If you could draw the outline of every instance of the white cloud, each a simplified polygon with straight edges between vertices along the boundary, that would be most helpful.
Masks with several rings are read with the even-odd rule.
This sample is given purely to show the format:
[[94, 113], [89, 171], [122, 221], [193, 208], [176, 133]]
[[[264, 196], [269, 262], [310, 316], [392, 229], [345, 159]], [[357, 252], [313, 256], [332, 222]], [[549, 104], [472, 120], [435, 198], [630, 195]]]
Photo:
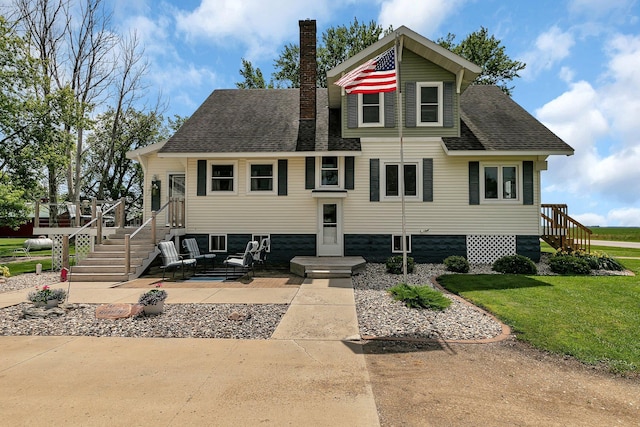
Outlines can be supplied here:
[[334, 2], [337, 6], [337, 1], [327, 2], [302, 2], [295, 0], [247, 0], [243, 1], [231, 0], [202, 0], [201, 4], [193, 11], [176, 11], [177, 30], [186, 35], [189, 39], [210, 41], [219, 45], [231, 45], [240, 43], [248, 48], [245, 56], [249, 59], [264, 58], [273, 58], [275, 53], [281, 46], [285, 40], [295, 39], [299, 31], [298, 26], [298, 20], [307, 18], [321, 20], [328, 15]]
[[430, 37], [437, 33], [439, 26], [451, 15], [461, 10], [461, 5], [467, 0], [434, 0], [426, 1], [404, 0], [384, 0], [381, 5], [381, 10], [378, 18], [378, 22], [384, 29], [391, 25], [395, 28], [404, 25], [421, 34]]
[[625, 208], [609, 211], [607, 215], [608, 220], [607, 224], [612, 224], [620, 226], [640, 226], [640, 208]]
[[551, 69], [554, 65], [570, 55], [570, 52], [575, 43], [574, 37], [570, 31], [563, 32], [558, 26], [553, 26], [547, 31], [539, 35], [535, 42], [534, 48], [522, 55], [522, 61], [526, 63], [527, 67], [520, 73], [523, 78], [533, 79], [542, 71]]
[[605, 74], [599, 78], [599, 87], [585, 81], [571, 83], [568, 90], [536, 111], [536, 116], [547, 126], [576, 150], [572, 158], [550, 158], [550, 166], [545, 181], [553, 183], [546, 188], [552, 192], [568, 191], [575, 195], [581, 195], [593, 200], [600, 200], [602, 204], [620, 204], [634, 209], [630, 210], [613, 210], [607, 215], [605, 224], [629, 222], [630, 212], [636, 212], [636, 206], [640, 205], [640, 193], [636, 184], [640, 181], [640, 120], [640, 101], [640, 36], [625, 36], [617, 35], [606, 44], [609, 57]]
[[634, 3], [634, 0], [572, 0], [569, 3], [569, 10], [574, 13], [589, 15], [600, 16], [608, 14], [612, 12], [628, 12]]
[[601, 226], [608, 225], [609, 223], [606, 217], [598, 214], [592, 213], [586, 213], [584, 214], [572, 215], [572, 217], [582, 224], [588, 227], [597, 226]]

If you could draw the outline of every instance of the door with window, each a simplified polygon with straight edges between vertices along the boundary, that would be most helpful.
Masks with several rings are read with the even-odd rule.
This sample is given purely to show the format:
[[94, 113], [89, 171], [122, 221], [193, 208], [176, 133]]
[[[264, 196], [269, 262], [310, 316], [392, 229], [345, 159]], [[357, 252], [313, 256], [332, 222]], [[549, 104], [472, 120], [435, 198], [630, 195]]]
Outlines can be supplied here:
[[183, 205], [185, 202], [185, 173], [168, 173], [168, 197], [170, 201], [172, 199], [178, 201], [170, 208], [173, 209], [167, 213], [167, 226], [184, 226], [184, 218], [182, 218], [183, 209]]
[[342, 200], [338, 199], [320, 199], [318, 203], [318, 256], [343, 256], [342, 215]]

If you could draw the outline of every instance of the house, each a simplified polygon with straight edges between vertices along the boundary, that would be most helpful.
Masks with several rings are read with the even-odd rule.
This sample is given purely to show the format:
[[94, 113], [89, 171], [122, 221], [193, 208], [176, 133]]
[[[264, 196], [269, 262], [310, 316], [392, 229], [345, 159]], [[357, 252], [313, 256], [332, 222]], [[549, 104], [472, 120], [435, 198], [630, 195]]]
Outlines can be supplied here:
[[[361, 256], [371, 262], [382, 262], [392, 255], [402, 253], [403, 204], [408, 254], [418, 262], [440, 262], [449, 255], [461, 255], [476, 263], [489, 263], [506, 254], [521, 254], [536, 260], [540, 259], [541, 213], [541, 172], [546, 169], [548, 155], [572, 155], [574, 150], [495, 86], [470, 85], [482, 69], [403, 26], [327, 73], [328, 88], [316, 88], [316, 21], [300, 21], [301, 89], [215, 90], [169, 140], [128, 153], [142, 164], [145, 175], [145, 191], [144, 211], [147, 218], [171, 197], [185, 199], [184, 236], [197, 238], [201, 250], [224, 254], [241, 251], [248, 240], [271, 237], [270, 260], [285, 263], [295, 256]], [[399, 105], [396, 92], [350, 96], [333, 83], [347, 72], [392, 47], [400, 40], [401, 69], [399, 84], [403, 94]], [[399, 181], [401, 161], [404, 167], [404, 204], [401, 199]]]

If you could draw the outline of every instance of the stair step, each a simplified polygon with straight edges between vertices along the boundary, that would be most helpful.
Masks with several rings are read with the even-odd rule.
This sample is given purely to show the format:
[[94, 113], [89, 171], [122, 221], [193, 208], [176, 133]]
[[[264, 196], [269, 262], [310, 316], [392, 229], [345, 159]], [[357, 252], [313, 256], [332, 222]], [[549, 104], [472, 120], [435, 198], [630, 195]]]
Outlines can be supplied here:
[[108, 273], [72, 273], [70, 276], [70, 281], [73, 282], [121, 282], [129, 280], [129, 275], [122, 273], [118, 274]]
[[315, 268], [313, 269], [305, 270], [305, 276], [309, 278], [349, 278], [353, 275], [351, 270], [329, 269], [321, 269]]
[[[101, 273], [120, 274], [124, 274], [124, 265], [99, 266], [97, 265], [77, 265], [71, 267], [72, 273]], [[135, 266], [131, 266], [130, 272], [135, 272]]]
[[[120, 265], [124, 265], [124, 255], [119, 258], [86, 258], [79, 261], [76, 265], [79, 266], [99, 266]], [[140, 257], [136, 258], [130, 258], [130, 265], [142, 265], [144, 258]]]

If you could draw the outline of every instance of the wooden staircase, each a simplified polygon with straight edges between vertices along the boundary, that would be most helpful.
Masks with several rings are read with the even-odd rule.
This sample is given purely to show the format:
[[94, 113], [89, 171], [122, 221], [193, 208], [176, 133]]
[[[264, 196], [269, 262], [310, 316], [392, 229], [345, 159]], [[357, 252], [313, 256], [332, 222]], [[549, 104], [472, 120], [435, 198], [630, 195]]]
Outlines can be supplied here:
[[590, 253], [590, 243], [592, 231], [568, 215], [568, 209], [566, 204], [541, 204], [542, 231], [541, 238], [547, 243], [555, 249], [560, 249], [572, 251], [580, 250]]
[[[70, 268], [71, 280], [75, 282], [117, 282], [130, 280], [139, 277], [155, 258], [159, 252], [151, 236], [151, 228], [145, 228], [139, 231], [129, 243], [130, 258], [129, 263], [129, 271], [126, 271], [126, 254], [125, 235], [132, 233], [136, 229], [119, 228], [116, 232], [95, 246], [93, 250], [86, 257]], [[156, 242], [169, 239], [173, 237], [171, 229], [167, 227], [156, 227]]]

